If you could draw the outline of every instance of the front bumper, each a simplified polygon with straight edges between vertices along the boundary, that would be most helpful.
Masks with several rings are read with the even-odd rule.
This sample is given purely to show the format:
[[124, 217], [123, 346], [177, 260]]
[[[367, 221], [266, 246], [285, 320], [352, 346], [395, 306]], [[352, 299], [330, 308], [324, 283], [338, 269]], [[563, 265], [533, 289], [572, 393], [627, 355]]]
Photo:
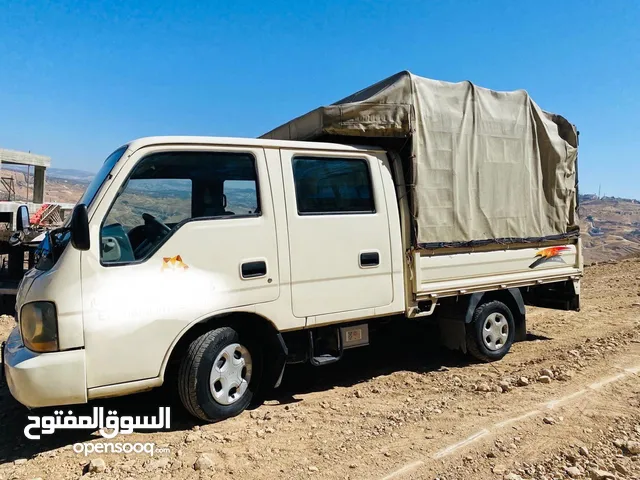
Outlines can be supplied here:
[[9, 335], [3, 352], [5, 377], [11, 393], [16, 400], [27, 407], [41, 407], [83, 403], [87, 403], [87, 397], [84, 350], [75, 350], [40, 354], [32, 352], [22, 344], [18, 326]]

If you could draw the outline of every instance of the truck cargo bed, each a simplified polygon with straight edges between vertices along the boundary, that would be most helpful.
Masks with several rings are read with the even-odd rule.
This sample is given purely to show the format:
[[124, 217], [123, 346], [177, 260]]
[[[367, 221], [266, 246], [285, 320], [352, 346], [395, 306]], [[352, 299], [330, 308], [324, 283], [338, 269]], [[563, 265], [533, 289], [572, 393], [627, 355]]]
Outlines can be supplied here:
[[418, 299], [431, 300], [442, 297], [467, 294], [476, 292], [527, 286], [576, 279], [582, 275], [582, 263], [580, 242], [543, 247], [514, 248], [486, 251], [475, 251], [463, 253], [443, 253], [441, 248], [438, 254], [416, 251], [413, 255], [414, 274], [413, 290]]

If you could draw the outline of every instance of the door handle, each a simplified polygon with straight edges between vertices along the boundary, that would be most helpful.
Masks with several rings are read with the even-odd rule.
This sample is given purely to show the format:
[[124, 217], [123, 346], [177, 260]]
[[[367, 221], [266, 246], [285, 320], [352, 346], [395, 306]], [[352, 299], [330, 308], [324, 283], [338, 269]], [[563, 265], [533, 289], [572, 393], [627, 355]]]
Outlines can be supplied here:
[[266, 276], [267, 272], [267, 266], [265, 261], [250, 261], [241, 264], [241, 275], [243, 279], [255, 278], [259, 277]]
[[379, 266], [380, 262], [380, 256], [379, 252], [375, 251], [370, 251], [366, 252], [361, 252], [359, 259], [360, 267], [364, 268], [369, 267], [374, 267]]

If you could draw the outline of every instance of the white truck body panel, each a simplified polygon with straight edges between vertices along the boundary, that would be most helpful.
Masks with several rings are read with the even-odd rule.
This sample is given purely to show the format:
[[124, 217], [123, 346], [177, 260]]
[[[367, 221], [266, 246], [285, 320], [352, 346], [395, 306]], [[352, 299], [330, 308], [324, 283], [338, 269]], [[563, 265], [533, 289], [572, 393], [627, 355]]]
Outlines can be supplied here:
[[[476, 252], [434, 255], [422, 255], [418, 252], [414, 253], [415, 274], [414, 291], [419, 298], [437, 298], [503, 288], [518, 287], [571, 279], [581, 276], [582, 266], [579, 244], [567, 244], [556, 247], [538, 247]], [[542, 257], [542, 251], [558, 248], [556, 256]], [[547, 260], [532, 268], [531, 266], [541, 258]]]

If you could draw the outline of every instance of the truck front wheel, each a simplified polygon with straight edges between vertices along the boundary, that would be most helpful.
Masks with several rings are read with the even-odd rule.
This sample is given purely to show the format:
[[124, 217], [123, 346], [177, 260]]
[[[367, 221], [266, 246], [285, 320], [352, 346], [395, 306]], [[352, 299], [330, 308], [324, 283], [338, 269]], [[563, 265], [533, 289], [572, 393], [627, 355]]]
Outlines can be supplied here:
[[261, 371], [261, 355], [259, 350], [253, 343], [243, 339], [237, 331], [230, 327], [221, 327], [205, 333], [193, 341], [189, 346], [181, 362], [178, 374], [178, 389], [182, 403], [191, 414], [204, 421], [214, 422], [238, 415], [249, 406], [258, 385]]
[[513, 315], [507, 305], [499, 301], [495, 300], [478, 306], [474, 312], [472, 321], [466, 325], [466, 344], [468, 352], [477, 359], [486, 362], [498, 360], [506, 355], [514, 342], [515, 332], [515, 324]]

